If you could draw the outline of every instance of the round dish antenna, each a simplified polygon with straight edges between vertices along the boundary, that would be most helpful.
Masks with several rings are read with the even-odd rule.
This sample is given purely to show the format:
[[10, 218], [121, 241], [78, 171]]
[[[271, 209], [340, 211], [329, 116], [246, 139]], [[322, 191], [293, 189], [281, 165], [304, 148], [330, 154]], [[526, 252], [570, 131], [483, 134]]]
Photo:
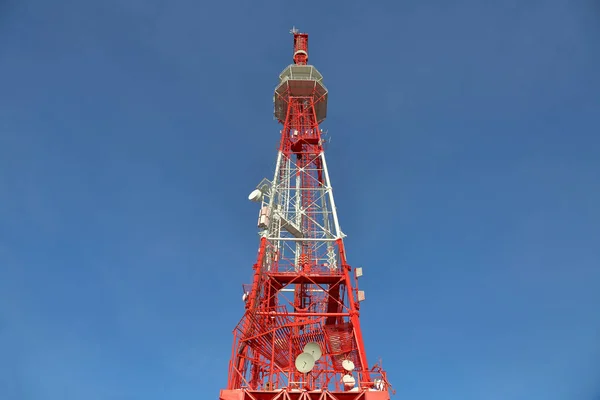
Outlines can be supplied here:
[[348, 388], [353, 388], [356, 382], [355, 378], [351, 375], [344, 375], [342, 379], [343, 384]]
[[255, 202], [259, 202], [262, 198], [263, 194], [261, 190], [257, 189], [253, 190], [248, 197], [249, 200]]
[[310, 342], [305, 345], [305, 346], [303, 350], [304, 353], [307, 353], [311, 355], [315, 361], [319, 360], [322, 355], [322, 352], [320, 347], [318, 343], [314, 342]]
[[350, 372], [353, 371], [355, 367], [354, 363], [350, 360], [345, 360], [342, 362], [342, 366], [346, 371]]
[[311, 354], [307, 353], [300, 353], [302, 354], [298, 355], [295, 361], [295, 366], [298, 371], [304, 374], [310, 371], [311, 371], [315, 364], [315, 361]]

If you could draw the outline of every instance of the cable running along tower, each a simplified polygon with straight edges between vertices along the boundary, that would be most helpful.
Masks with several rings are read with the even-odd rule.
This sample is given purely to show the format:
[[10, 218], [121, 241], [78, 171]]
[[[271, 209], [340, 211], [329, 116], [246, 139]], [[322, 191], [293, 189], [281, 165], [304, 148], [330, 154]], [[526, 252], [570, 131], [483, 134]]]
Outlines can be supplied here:
[[357, 280], [362, 274], [362, 268], [352, 268], [347, 261], [331, 185], [323, 148], [324, 133], [318, 126], [326, 117], [328, 92], [317, 69], [308, 64], [308, 35], [293, 29], [294, 45], [293, 62], [280, 74], [274, 97], [275, 118], [283, 125], [273, 180], [263, 179], [248, 198], [260, 204], [258, 223], [260, 242], [252, 283], [243, 286], [244, 315], [234, 331], [233, 349], [229, 368], [228, 387], [220, 392], [220, 400], [388, 400], [390, 387], [380, 364], [370, 367], [367, 361], [359, 319], [359, 307], [365, 293], [357, 289]]

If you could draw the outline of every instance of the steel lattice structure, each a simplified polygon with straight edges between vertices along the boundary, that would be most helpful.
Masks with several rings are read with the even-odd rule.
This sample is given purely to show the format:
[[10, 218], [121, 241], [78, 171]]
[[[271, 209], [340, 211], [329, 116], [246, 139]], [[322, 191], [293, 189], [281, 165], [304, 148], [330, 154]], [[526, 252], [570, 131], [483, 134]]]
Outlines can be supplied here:
[[[323, 83], [323, 77], [314, 66], [308, 64], [308, 35], [293, 29], [294, 43], [293, 63], [280, 74], [274, 98], [274, 116], [283, 126], [275, 171], [272, 181], [264, 179], [250, 195], [250, 199], [260, 203], [258, 226], [261, 238], [252, 284], [244, 286], [245, 314], [234, 330], [234, 340], [227, 389], [221, 391], [220, 400], [313, 399], [360, 399], [387, 400], [391, 389], [380, 364], [369, 369], [359, 321], [359, 306], [365, 294], [357, 289], [358, 277], [362, 275], [362, 268], [354, 269], [347, 263], [343, 240], [323, 148], [324, 133], [318, 125], [326, 118], [328, 92]], [[318, 347], [322, 355], [314, 362], [314, 366], [308, 373], [296, 361], [309, 343]]]

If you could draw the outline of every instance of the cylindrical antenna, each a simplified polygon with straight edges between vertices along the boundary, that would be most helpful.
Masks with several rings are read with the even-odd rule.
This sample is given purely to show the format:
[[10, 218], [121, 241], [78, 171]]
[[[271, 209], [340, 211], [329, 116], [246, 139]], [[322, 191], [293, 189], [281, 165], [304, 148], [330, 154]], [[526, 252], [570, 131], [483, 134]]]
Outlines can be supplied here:
[[308, 61], [308, 34], [304, 33], [299, 33], [297, 29], [293, 28], [291, 32], [294, 34], [294, 51], [293, 60], [296, 65], [306, 65]]

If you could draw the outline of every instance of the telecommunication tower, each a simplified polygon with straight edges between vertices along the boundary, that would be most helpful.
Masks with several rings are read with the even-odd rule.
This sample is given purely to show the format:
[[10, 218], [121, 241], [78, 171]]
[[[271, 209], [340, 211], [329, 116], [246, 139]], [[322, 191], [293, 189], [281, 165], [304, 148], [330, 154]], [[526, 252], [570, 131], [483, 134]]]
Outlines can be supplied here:
[[368, 366], [359, 318], [359, 306], [366, 296], [357, 287], [358, 278], [362, 275], [362, 268], [353, 268], [348, 264], [328, 170], [323, 149], [324, 133], [318, 125], [326, 118], [328, 92], [323, 83], [323, 77], [315, 67], [308, 64], [308, 35], [291, 30], [294, 40], [293, 62], [280, 74], [274, 97], [274, 117], [283, 125], [273, 180], [263, 179], [248, 198], [260, 204], [258, 223], [260, 242], [252, 283], [243, 286], [244, 315], [234, 331], [234, 343], [230, 362], [227, 388], [220, 392], [220, 400], [343, 400], [389, 400], [391, 388], [380, 364]]

